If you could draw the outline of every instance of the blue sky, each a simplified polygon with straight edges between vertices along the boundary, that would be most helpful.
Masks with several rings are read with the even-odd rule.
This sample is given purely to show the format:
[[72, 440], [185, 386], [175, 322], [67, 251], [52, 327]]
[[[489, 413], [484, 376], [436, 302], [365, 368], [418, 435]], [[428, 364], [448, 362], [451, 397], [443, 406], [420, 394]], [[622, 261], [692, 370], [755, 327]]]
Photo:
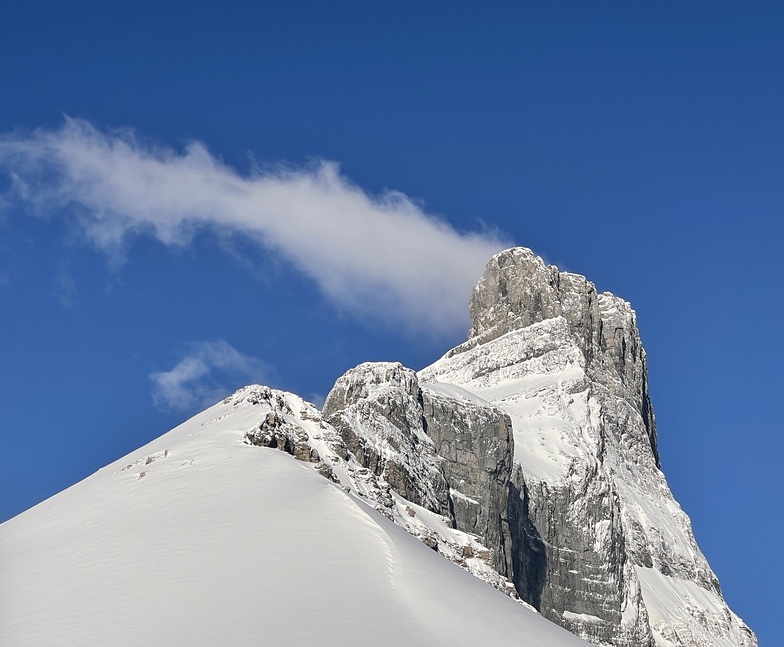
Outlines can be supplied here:
[[364, 360], [397, 360], [419, 369], [465, 338], [468, 290], [493, 250], [517, 243], [633, 302], [648, 355], [663, 467], [731, 604], [768, 645], [782, 639], [777, 617], [783, 571], [778, 470], [782, 453], [781, 387], [784, 256], [781, 251], [784, 204], [784, 9], [777, 3], [470, 3], [197, 3], [186, 10], [169, 2], [95, 3], [13, 3], [3, 9], [0, 39], [0, 519], [8, 519], [162, 433], [223, 392], [259, 380], [318, 401], [342, 372]]

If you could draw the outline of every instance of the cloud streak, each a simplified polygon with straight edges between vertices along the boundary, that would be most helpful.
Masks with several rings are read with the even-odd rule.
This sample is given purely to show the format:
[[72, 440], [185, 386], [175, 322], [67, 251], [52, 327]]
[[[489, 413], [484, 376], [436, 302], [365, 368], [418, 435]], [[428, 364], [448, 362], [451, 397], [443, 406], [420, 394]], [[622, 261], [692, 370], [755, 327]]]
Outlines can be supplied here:
[[445, 221], [425, 212], [420, 205], [402, 193], [390, 191], [374, 197], [347, 179], [333, 162], [322, 161], [305, 168], [255, 169], [244, 175], [211, 155], [203, 143], [193, 142], [179, 150], [142, 143], [132, 130], [102, 132], [84, 120], [67, 119], [58, 130], [6, 135], [0, 139], [0, 166], [10, 172], [13, 198], [42, 213], [73, 212], [92, 245], [112, 255], [122, 254], [133, 235], [150, 235], [169, 246], [187, 245], [197, 231], [205, 228], [245, 237], [287, 261], [314, 281], [326, 297], [359, 316], [370, 315], [440, 332], [465, 328], [469, 294], [490, 256], [508, 245], [498, 236], [488, 232], [460, 233]]
[[168, 371], [150, 373], [149, 377], [153, 383], [153, 401], [158, 408], [182, 411], [190, 411], [196, 408], [210, 405], [224, 397], [233, 390], [249, 382], [265, 383], [269, 381], [270, 369], [258, 359], [242, 354], [224, 340], [191, 343], [189, 352], [178, 361], [173, 368]]

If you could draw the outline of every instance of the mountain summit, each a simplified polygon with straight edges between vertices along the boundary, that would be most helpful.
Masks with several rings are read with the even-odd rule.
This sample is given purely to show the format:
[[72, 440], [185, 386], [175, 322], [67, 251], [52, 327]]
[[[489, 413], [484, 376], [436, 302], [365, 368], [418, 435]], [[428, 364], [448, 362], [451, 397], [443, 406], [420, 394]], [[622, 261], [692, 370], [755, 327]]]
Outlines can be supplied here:
[[756, 645], [755, 635], [724, 603], [717, 579], [696, 544], [689, 519], [672, 496], [660, 467], [655, 419], [648, 392], [646, 357], [631, 304], [609, 293], [600, 294], [584, 276], [559, 271], [526, 248], [514, 248], [494, 256], [474, 291], [469, 305], [473, 324], [467, 341], [418, 375], [425, 389], [445, 383], [458, 386], [507, 413], [513, 429], [514, 466], [509, 477], [513, 488], [520, 491], [528, 559], [508, 558], [504, 567], [517, 588], [544, 616], [599, 645]]
[[756, 646], [756, 636], [725, 604], [717, 580], [695, 542], [688, 518], [673, 498], [660, 467], [655, 419], [648, 392], [646, 359], [630, 304], [608, 293], [600, 294], [584, 276], [558, 271], [524, 247], [494, 255], [470, 300], [472, 324], [468, 340], [419, 373], [395, 363], [365, 363], [340, 376], [320, 411], [297, 396], [257, 385], [246, 387], [167, 434], [0, 527], [1, 643], [10, 645], [199, 644], [341, 644], [359, 637], [380, 645], [481, 644], [563, 646], [590, 643], [618, 647]]

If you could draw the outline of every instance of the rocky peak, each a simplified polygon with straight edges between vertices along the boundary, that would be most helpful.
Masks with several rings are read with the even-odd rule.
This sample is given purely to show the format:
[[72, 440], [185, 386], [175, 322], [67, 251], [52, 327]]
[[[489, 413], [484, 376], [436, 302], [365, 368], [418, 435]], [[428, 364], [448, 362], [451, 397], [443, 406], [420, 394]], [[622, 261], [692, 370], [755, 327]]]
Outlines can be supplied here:
[[599, 294], [586, 277], [558, 270], [526, 248], [514, 248], [492, 257], [470, 300], [472, 326], [469, 339], [418, 374], [398, 363], [363, 363], [340, 377], [326, 399], [321, 418], [291, 397], [277, 395], [257, 428], [247, 436], [249, 442], [282, 449], [315, 465], [439, 552], [503, 591], [514, 593], [554, 622], [602, 647], [757, 647], [755, 635], [725, 604], [716, 578], [695, 542], [688, 517], [676, 502], [659, 467], [655, 422], [648, 395], [647, 363], [631, 304], [608, 293]]
[[469, 305], [472, 327], [469, 333], [469, 340], [477, 339], [480, 343], [489, 341], [513, 330], [523, 328], [547, 319], [564, 316], [572, 327], [590, 338], [592, 329], [591, 323], [599, 318], [595, 287], [582, 276], [559, 271], [555, 266], [549, 266], [528, 248], [518, 247], [500, 252], [490, 260], [481, 279], [475, 286]]
[[694, 540], [689, 520], [672, 496], [660, 468], [653, 411], [648, 394], [646, 355], [641, 343], [634, 310], [627, 302], [608, 293], [599, 294], [587, 278], [556, 269], [526, 248], [514, 248], [492, 257], [469, 302], [472, 324], [468, 340], [419, 373], [420, 382], [438, 384], [443, 390], [458, 386], [508, 413], [512, 424], [515, 468], [512, 472], [507, 510], [512, 561], [507, 567], [520, 595], [552, 620], [596, 644], [616, 647], [717, 645], [753, 647], [757, 643], [752, 631], [726, 607], [716, 578]]
[[484, 344], [510, 332], [522, 329], [545, 320], [561, 317], [567, 322], [572, 337], [584, 355], [587, 375], [594, 381], [607, 387], [613, 394], [626, 400], [641, 414], [658, 468], [659, 464], [655, 419], [648, 392], [647, 359], [637, 327], [636, 314], [629, 303], [607, 292], [599, 294], [594, 284], [581, 275], [559, 271], [556, 266], [550, 265], [528, 248], [517, 247], [500, 252], [490, 260], [483, 275], [473, 291], [469, 306], [472, 323], [467, 342], [453, 350], [453, 354]]

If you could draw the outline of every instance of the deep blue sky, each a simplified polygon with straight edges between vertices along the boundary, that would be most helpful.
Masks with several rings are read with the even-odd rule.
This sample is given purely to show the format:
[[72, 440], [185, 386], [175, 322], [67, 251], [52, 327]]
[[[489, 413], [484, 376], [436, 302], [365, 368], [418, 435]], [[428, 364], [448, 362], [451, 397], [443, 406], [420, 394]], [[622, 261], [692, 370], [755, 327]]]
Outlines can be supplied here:
[[[781, 251], [784, 180], [784, 7], [779, 3], [532, 3], [235, 3], [106, 3], [7, 3], [0, 15], [0, 131], [22, 140], [38, 128], [57, 131], [68, 114], [99, 129], [132, 127], [148, 145], [181, 148], [194, 139], [243, 175], [256, 163], [312, 164], [314, 159], [335, 160], [349, 180], [374, 196], [388, 189], [406, 193], [461, 232], [491, 229], [633, 302], [649, 357], [650, 386], [658, 422], [663, 469], [724, 589], [726, 599], [768, 645], [783, 640], [778, 615], [784, 565], [777, 544], [782, 534], [779, 475], [782, 450], [781, 388], [784, 255]], [[205, 230], [175, 249], [143, 234], [128, 242], [124, 264], [85, 242], [71, 214], [37, 210], [8, 197], [0, 216], [0, 521], [13, 516], [165, 431], [195, 411], [153, 402], [151, 373], [169, 371], [182, 359], [220, 338], [251, 359], [253, 367], [210, 374], [202, 389], [236, 388], [255, 370], [275, 385], [314, 399], [323, 397], [341, 372], [364, 360], [397, 360], [419, 369], [462, 340], [462, 333], [420, 334], [391, 317], [369, 317], [331, 298], [283, 257], [235, 239], [229, 247]], [[12, 186], [6, 167], [0, 176], [3, 193]]]

